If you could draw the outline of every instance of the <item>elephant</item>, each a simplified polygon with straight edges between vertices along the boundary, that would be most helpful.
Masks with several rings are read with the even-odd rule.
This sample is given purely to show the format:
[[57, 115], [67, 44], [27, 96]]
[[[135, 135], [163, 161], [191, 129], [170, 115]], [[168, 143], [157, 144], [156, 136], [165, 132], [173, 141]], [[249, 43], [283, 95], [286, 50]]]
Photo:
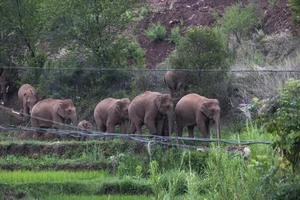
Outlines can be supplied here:
[[[86, 120], [83, 120], [79, 122], [77, 128], [77, 130], [86, 134], [92, 134], [92, 132], [90, 131], [92, 128], [92, 124], [91, 122]], [[85, 140], [89, 137], [87, 136], [82, 135], [78, 135], [76, 136], [78, 140]]]
[[1, 88], [0, 92], [2, 95], [3, 100], [3, 104], [6, 104], [8, 99], [7, 95], [9, 87], [8, 82], [4, 73], [5, 72], [3, 72], [0, 77], [0, 88], [1, 86], [0, 90]]
[[41, 96], [37, 93], [34, 87], [29, 84], [24, 84], [19, 88], [18, 93], [18, 98], [22, 106], [22, 109], [20, 110], [20, 114], [24, 116], [24, 118], [27, 118], [27, 116], [30, 116], [30, 113], [33, 107], [37, 102], [41, 100]]
[[168, 133], [172, 135], [173, 129], [173, 102], [170, 94], [163, 94], [158, 92], [146, 91], [133, 99], [128, 109], [128, 111], [130, 122], [130, 134], [134, 134], [136, 132], [139, 134], [143, 134], [141, 129], [144, 124], [149, 130], [150, 134], [158, 135], [162, 135], [162, 131], [164, 123], [166, 117], [168, 121]]
[[86, 133], [91, 133], [87, 130], [92, 129], [92, 124], [91, 122], [86, 120], [83, 120], [79, 122], [77, 128], [78, 131], [82, 131]]
[[210, 133], [209, 124], [210, 126], [210, 121], [214, 121], [218, 139], [220, 139], [220, 112], [221, 110], [219, 105], [219, 101], [216, 99], [210, 99], [199, 95], [194, 93], [192, 93], [184, 96], [180, 99], [175, 108], [175, 112], [177, 127], [177, 133], [180, 138], [182, 135], [183, 127], [186, 126], [188, 127], [188, 133], [189, 137], [194, 137], [194, 133], [193, 129], [196, 124], [203, 138], [207, 138]]
[[[187, 79], [187, 72], [183, 71], [167, 71], [164, 76], [164, 81], [166, 85], [169, 89], [172, 97], [174, 97], [178, 96], [179, 91], [180, 92], [182, 93], [183, 91], [187, 90], [188, 86]], [[182, 95], [180, 94], [179, 94], [180, 97]]]
[[98, 103], [94, 110], [94, 118], [98, 128], [100, 132], [105, 132], [114, 133], [115, 131], [115, 127], [116, 125], [120, 125], [120, 133], [126, 133], [126, 120], [128, 120], [128, 108], [131, 102], [129, 98], [116, 99], [114, 98], [106, 98]]
[[[34, 128], [48, 128], [63, 129], [64, 126], [63, 123], [66, 123], [66, 120], [71, 120], [73, 126], [77, 127], [77, 118], [76, 109], [71, 99], [62, 100], [60, 99], [45, 99], [36, 103], [33, 107], [31, 113], [31, 126]], [[34, 138], [39, 138], [40, 134], [37, 130], [35, 134], [34, 133]]]

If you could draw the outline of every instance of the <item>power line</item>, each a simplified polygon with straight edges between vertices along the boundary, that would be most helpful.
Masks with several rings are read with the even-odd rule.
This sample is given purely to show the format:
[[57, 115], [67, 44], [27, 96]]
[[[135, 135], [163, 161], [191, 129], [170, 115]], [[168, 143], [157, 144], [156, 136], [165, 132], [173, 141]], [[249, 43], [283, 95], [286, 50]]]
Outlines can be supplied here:
[[177, 71], [198, 72], [218, 72], [239, 73], [258, 73], [256, 72], [265, 73], [300, 73], [300, 70], [296, 70], [292, 69], [291, 70], [273, 69], [261, 69], [255, 70], [235, 69], [230, 70], [220, 69], [156, 69], [136, 69], [116, 68], [103, 68], [99, 67], [99, 68], [94, 67], [78, 68], [72, 68], [74, 67], [66, 68], [40, 67], [36, 67], [16, 66], [2, 66], [1, 68], [5, 69], [24, 70], [53, 70], [57, 71], [72, 70], [79, 70], [100, 71], [129, 71], [138, 72], [151, 71], [149, 72], [156, 71]]

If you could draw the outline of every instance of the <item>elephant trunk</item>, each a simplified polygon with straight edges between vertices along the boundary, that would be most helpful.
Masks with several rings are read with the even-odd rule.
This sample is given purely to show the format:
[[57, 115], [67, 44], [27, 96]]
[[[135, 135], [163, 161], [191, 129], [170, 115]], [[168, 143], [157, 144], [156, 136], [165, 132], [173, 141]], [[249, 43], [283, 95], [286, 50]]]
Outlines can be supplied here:
[[[215, 126], [217, 137], [218, 140], [221, 139], [220, 130], [220, 117], [218, 117], [215, 121], [214, 119], [215, 125]], [[219, 141], [218, 141], [218, 145], [220, 145]]]
[[72, 115], [70, 118], [72, 123], [74, 127], [77, 127], [78, 126], [77, 121], [77, 116], [76, 115]]
[[167, 114], [168, 120], [169, 134], [170, 135], [172, 135], [173, 131], [173, 110]]

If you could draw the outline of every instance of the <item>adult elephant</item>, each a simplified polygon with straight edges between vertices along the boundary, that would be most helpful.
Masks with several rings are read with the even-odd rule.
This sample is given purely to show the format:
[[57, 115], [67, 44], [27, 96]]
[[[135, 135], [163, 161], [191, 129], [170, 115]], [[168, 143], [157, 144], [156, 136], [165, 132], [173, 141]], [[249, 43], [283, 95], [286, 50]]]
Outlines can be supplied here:
[[2, 95], [3, 102], [4, 104], [6, 103], [8, 98], [7, 99], [8, 87], [9, 89], [8, 80], [7, 82], [5, 74], [3, 71], [0, 77], [0, 88], [1, 86], [0, 90], [1, 88], [0, 92]]
[[20, 113], [25, 116], [23, 117], [26, 118], [30, 115], [30, 113], [33, 107], [37, 102], [41, 100], [41, 96], [37, 93], [34, 87], [29, 84], [24, 84], [19, 88], [18, 93], [18, 98], [22, 106]]
[[149, 130], [150, 134], [158, 135], [162, 135], [162, 131], [164, 123], [165, 117], [167, 117], [168, 123], [168, 128], [169, 134], [172, 134], [173, 128], [173, 102], [169, 94], [163, 94], [156, 92], [147, 91], [134, 98], [129, 107], [128, 112], [131, 123], [130, 124], [130, 133], [132, 134], [136, 132], [136, 130], [139, 134], [143, 134], [141, 129], [144, 124]]
[[[62, 100], [58, 99], [44, 99], [44, 100], [37, 102], [33, 107], [31, 113], [31, 126], [35, 128], [50, 128], [63, 129], [64, 125], [65, 124], [67, 120], [71, 120], [73, 126], [77, 126], [77, 118], [76, 109], [71, 99]], [[40, 132], [36, 132], [34, 136], [34, 138], [36, 138], [40, 136]]]
[[167, 71], [164, 76], [164, 81], [166, 85], [169, 89], [172, 97], [178, 96], [178, 93], [181, 92], [182, 92], [187, 89], [188, 84], [187, 83], [187, 72], [183, 71], [175, 70], [177, 71]]
[[115, 127], [116, 125], [120, 125], [120, 132], [122, 133], [126, 133], [126, 120], [128, 120], [128, 108], [131, 102], [130, 99], [126, 98], [119, 99], [111, 98], [106, 98], [98, 103], [94, 111], [94, 118], [98, 128], [100, 132], [107, 132], [111, 133], [115, 132]]
[[188, 131], [189, 137], [194, 137], [193, 129], [196, 124], [201, 133], [203, 138], [207, 138], [210, 133], [209, 125], [212, 120], [215, 124], [218, 139], [220, 139], [220, 112], [221, 110], [217, 99], [210, 99], [199, 95], [194, 93], [186, 95], [180, 99], [175, 108], [175, 112], [177, 127], [177, 132], [178, 136], [182, 136], [183, 127], [186, 126], [188, 127]]

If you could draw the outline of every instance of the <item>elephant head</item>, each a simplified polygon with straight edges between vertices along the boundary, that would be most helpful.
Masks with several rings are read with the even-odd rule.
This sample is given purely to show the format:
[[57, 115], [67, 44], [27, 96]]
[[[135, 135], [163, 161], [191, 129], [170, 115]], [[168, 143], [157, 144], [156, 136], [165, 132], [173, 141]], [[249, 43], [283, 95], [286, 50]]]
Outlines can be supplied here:
[[158, 94], [154, 101], [155, 104], [158, 110], [159, 114], [164, 115], [166, 115], [168, 119], [169, 133], [171, 134], [173, 131], [173, 102], [171, 96], [168, 94], [160, 94], [159, 96]]
[[23, 105], [27, 105], [29, 109], [29, 111], [30, 113], [32, 109], [35, 104], [42, 99], [40, 95], [38, 94], [33, 90], [28, 90], [28, 91], [24, 93], [23, 104]]
[[216, 99], [208, 99], [202, 103], [200, 107], [200, 110], [206, 117], [214, 122], [217, 134], [217, 138], [220, 139], [221, 139], [220, 132], [220, 110], [221, 110], [219, 105], [219, 101]]
[[188, 89], [187, 76], [188, 76], [187, 72], [178, 70], [174, 71], [167, 71], [164, 76], [164, 81], [166, 85], [169, 89], [171, 93], [172, 97], [179, 97], [183, 95], [184, 91], [185, 91]]
[[62, 100], [58, 103], [56, 112], [57, 112], [58, 115], [65, 120], [66, 120], [70, 119], [73, 125], [73, 126], [77, 126], [77, 118], [76, 109], [71, 99], [66, 99], [68, 100]]
[[122, 98], [124, 99], [120, 99], [116, 104], [116, 110], [119, 114], [122, 119], [129, 119], [128, 112], [128, 108], [131, 102], [128, 98]]

